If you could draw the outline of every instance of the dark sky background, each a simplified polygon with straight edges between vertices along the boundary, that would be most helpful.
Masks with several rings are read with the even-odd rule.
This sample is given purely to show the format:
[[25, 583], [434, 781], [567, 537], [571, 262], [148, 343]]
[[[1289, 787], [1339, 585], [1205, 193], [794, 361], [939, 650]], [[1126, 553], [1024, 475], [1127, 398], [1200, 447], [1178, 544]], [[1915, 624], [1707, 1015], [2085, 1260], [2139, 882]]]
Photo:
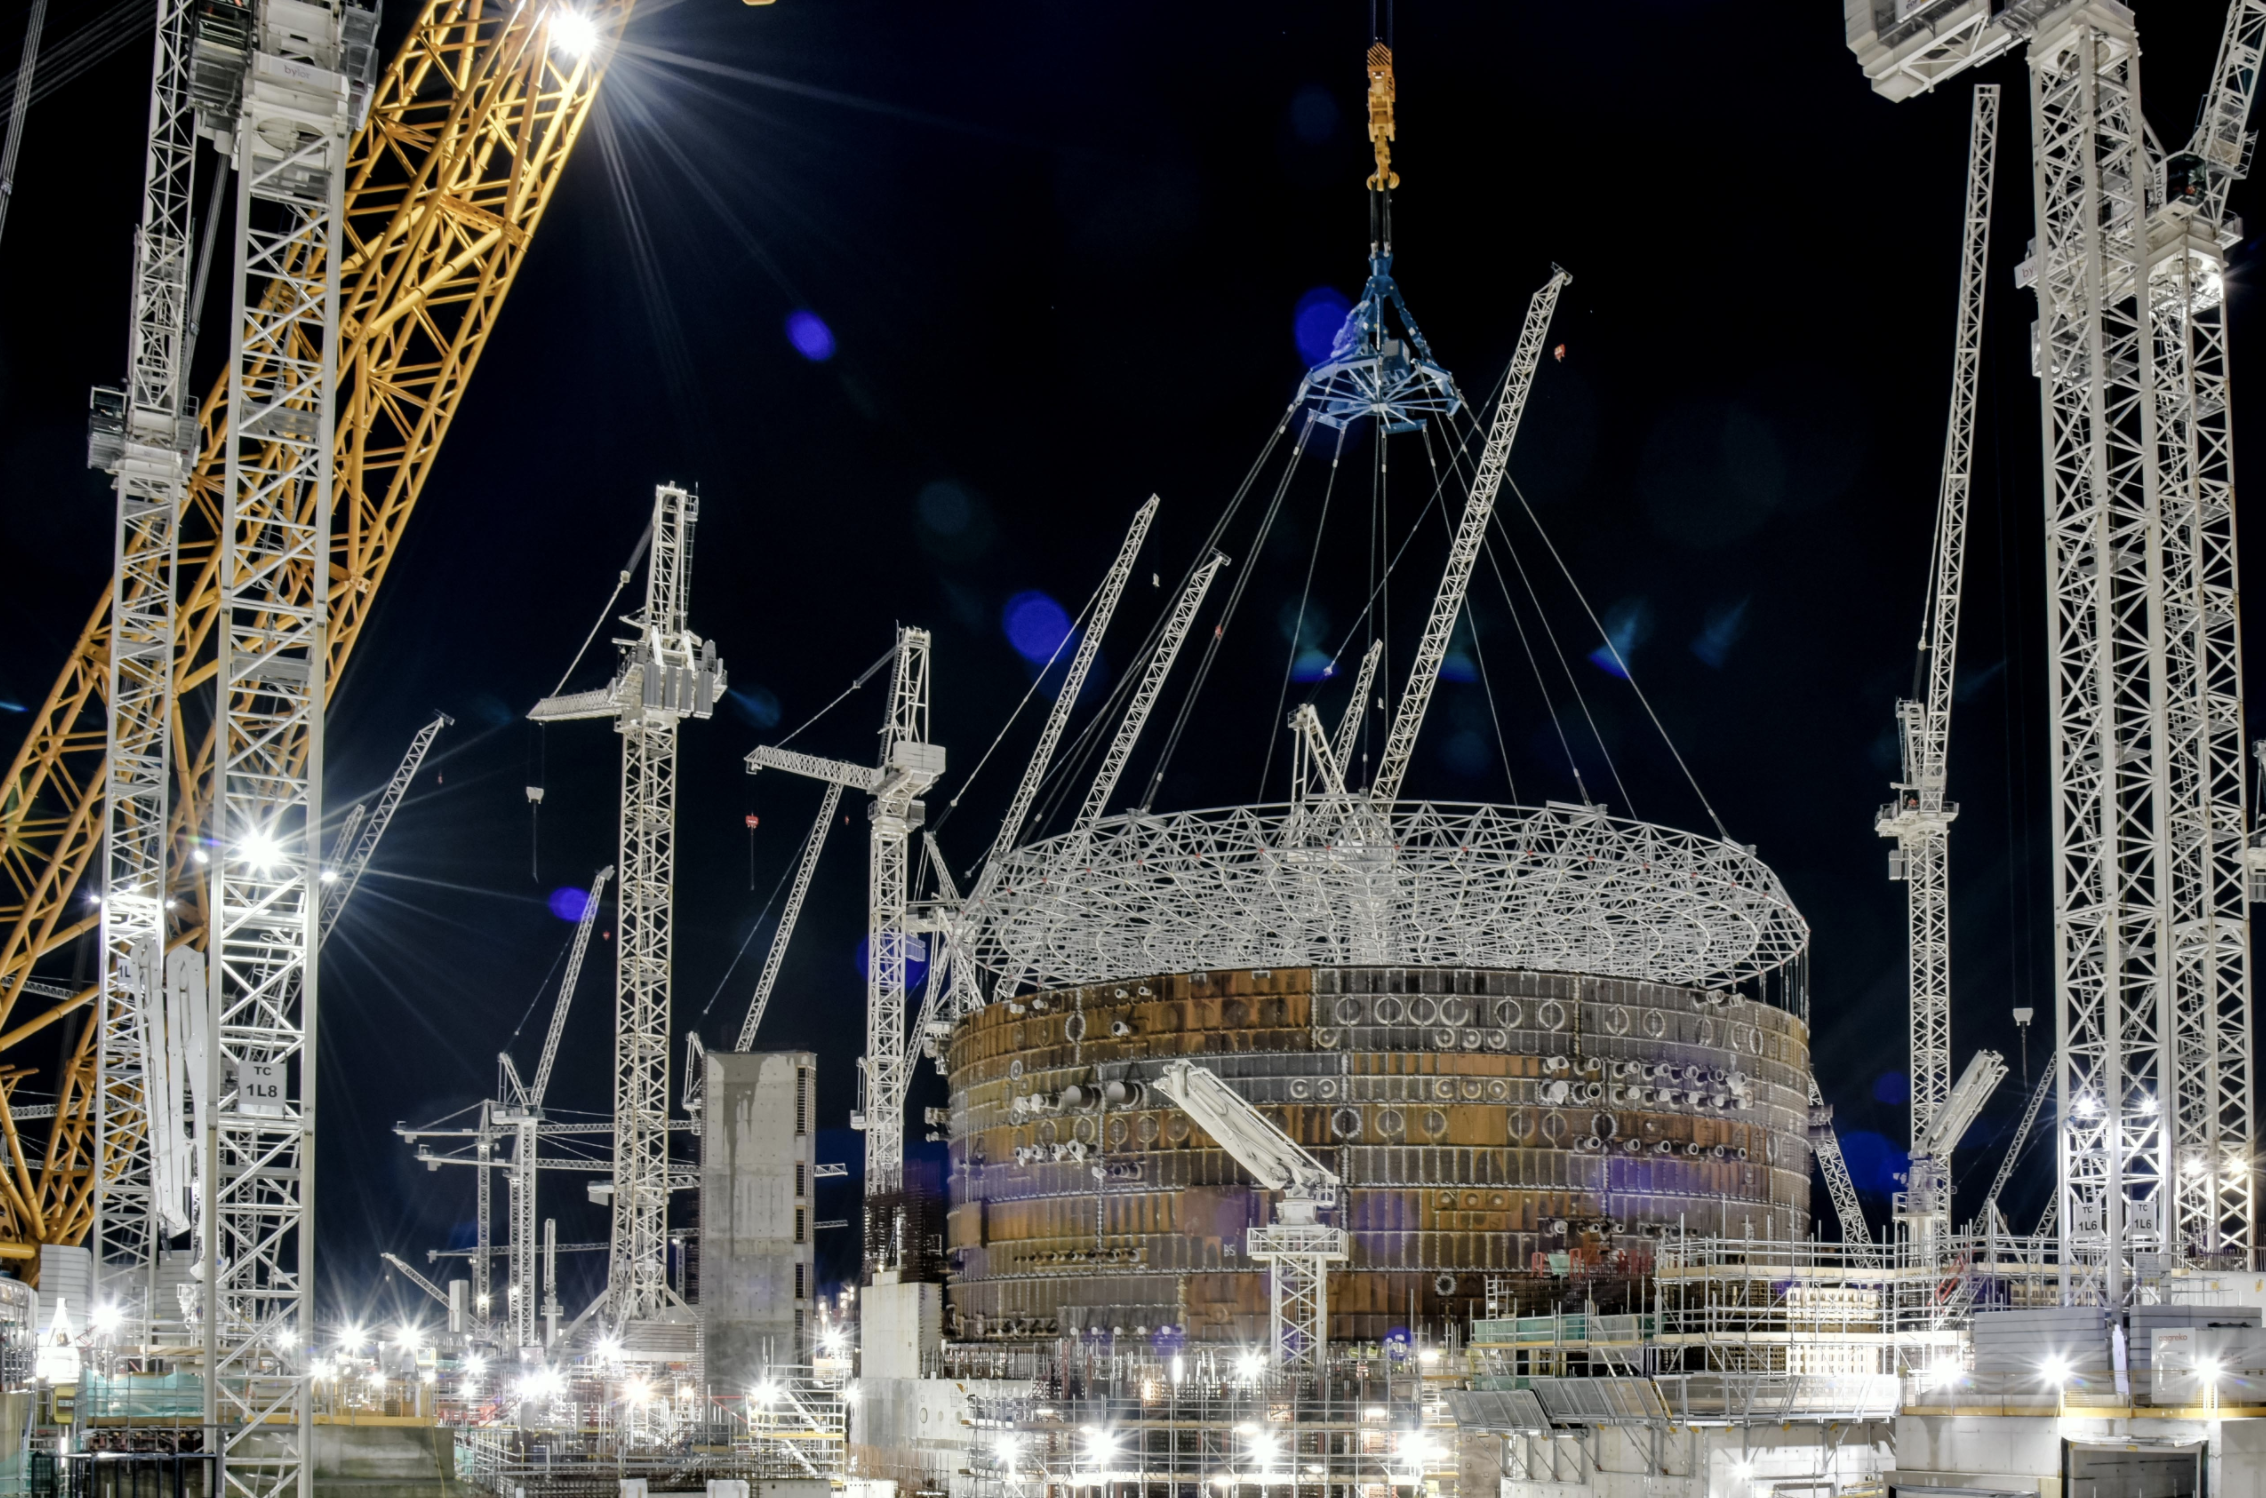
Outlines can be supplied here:
[[[1266, 440], [1303, 369], [1294, 318], [1310, 292], [1357, 296], [1365, 268], [1364, 5], [1273, 1], [1212, 9], [881, 0], [679, 1], [640, 8], [334, 702], [327, 753], [334, 808], [374, 792], [434, 708], [456, 715], [325, 957], [322, 1041], [321, 1292], [335, 1313], [409, 1307], [377, 1259], [470, 1240], [470, 1174], [428, 1175], [389, 1132], [489, 1096], [499, 1046], [532, 1061], [567, 927], [546, 900], [614, 858], [617, 741], [602, 722], [533, 730], [521, 717], [567, 666], [647, 517], [656, 480], [701, 488], [692, 624], [718, 640], [735, 688], [726, 710], [683, 731], [675, 1030], [730, 1044], [771, 932], [756, 921], [818, 802], [811, 783], [742, 773], [746, 750], [814, 714], [912, 622], [935, 630], [935, 732], [954, 757], [937, 815], [1032, 681], [1003, 624], [1009, 600], [1038, 591], [1077, 611], [1143, 497], [1165, 504], [1103, 658], [1113, 681]], [[1573, 271], [1511, 469], [1734, 838], [1758, 844], [1814, 926], [1815, 1063], [1878, 1221], [1905, 1128], [1902, 899], [1870, 823], [1896, 767], [1891, 705], [1910, 685], [1942, 444], [1970, 83], [1894, 106], [1868, 90], [1828, 3], [1430, 4], [1400, 8], [1397, 276], [1436, 353], [1476, 400], [1498, 382], [1529, 297], [1555, 261]], [[41, 696], [108, 573], [110, 492], [82, 466], [85, 389], [119, 374], [148, 59], [137, 46], [34, 109], [0, 263], [1, 733]], [[2007, 87], [1952, 777], [1956, 1062], [1984, 1043], [2018, 1057], [2010, 1007], [2041, 1007], [2032, 1072], [2050, 1050], [2050, 932], [2037, 393], [2026, 364], [2034, 300], [2011, 283], [2030, 229], [2026, 79], [2012, 58], [1983, 75]], [[1523, 561], [1581, 696], [1547, 650], [1538, 687], [1494, 577], [1483, 565], [1471, 601], [1487, 682], [1444, 682], [1407, 789], [1457, 800], [1523, 799], [1575, 797], [1553, 709], [1598, 799], [1697, 832], [1709, 821], [1627, 687], [1587, 659], [1602, 642], [1509, 495], [1498, 535]], [[1317, 551], [1325, 469], [1312, 458], [1256, 559], [1250, 504], [1222, 543], [1250, 582], [1157, 804], [1209, 806], [1257, 796], [1309, 558], [1324, 652], [1356, 628], [1376, 511], [1366, 433], [1352, 440]], [[824, 1159], [860, 1159], [846, 1122], [862, 1025], [863, 812], [836, 829], [758, 1044], [819, 1051]], [[2219, 6], [2141, 5], [2150, 114], [2164, 140], [2183, 140], [2216, 45]], [[607, 1106], [611, 944], [584, 975], [552, 1103]], [[940, 834], [962, 868], [982, 854], [1036, 727], [1027, 713]], [[1446, 546], [1434, 515], [1392, 579], [1395, 696]], [[867, 760], [882, 705], [872, 686], [811, 727], [798, 746]], [[1396, 543], [1431, 491], [1418, 439], [1395, 439], [1384, 517]], [[604, 1236], [575, 1176], [545, 1183], [563, 1242]], [[2251, 240], [2230, 276], [2238, 365], [2252, 346]], [[787, 336], [798, 311], [830, 329], [832, 357], [808, 359]], [[2010, 1195], [2018, 1224], [2043, 1205], [2043, 1157]], [[1972, 1142], [2009, 1132], [2022, 1100], [2010, 1084]], [[853, 1234], [822, 1238], [827, 1277], [855, 1272]], [[546, 786], [537, 879], [524, 786]], [[1961, 1173], [1979, 1194], [1998, 1150], [1970, 1148]], [[85, 20], [95, 0], [59, 0], [51, 37]], [[819, 1216], [853, 1217], [854, 1186], [829, 1185]], [[600, 1255], [570, 1265], [594, 1290]]]

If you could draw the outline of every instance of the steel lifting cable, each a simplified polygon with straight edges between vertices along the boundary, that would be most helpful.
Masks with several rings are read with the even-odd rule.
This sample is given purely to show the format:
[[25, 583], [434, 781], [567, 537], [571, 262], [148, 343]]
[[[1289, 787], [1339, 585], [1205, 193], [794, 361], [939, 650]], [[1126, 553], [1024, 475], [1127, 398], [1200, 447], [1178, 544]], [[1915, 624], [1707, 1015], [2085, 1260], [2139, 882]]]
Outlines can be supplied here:
[[516, 1040], [522, 1033], [525, 1025], [573, 943], [574, 938], [571, 933], [559, 950], [545, 976], [532, 996], [529, 1004], [511, 1032], [510, 1040]]
[[956, 810], [967, 790], [972, 786], [1045, 681], [1046, 677], [1073, 642], [1079, 638], [1079, 627], [1090, 619], [1100, 600], [1102, 588], [1107, 585], [1106, 574], [1057, 643], [1044, 665], [1034, 675], [1030, 685], [975, 765], [968, 773], [931, 828], [932, 832], [940, 829]]
[[783, 747], [813, 725], [839, 704], [861, 688], [894, 659], [898, 647], [893, 643], [842, 691], [779, 741], [775, 747]]
[[[1330, 507], [1339, 471], [1347, 428], [1339, 427], [1333, 451], [1293, 630], [1278, 691], [1278, 702], [1266, 738], [1266, 749], [1255, 803], [1264, 804], [1266, 781], [1271, 772], [1272, 754], [1284, 719], [1283, 708], [1304, 636], [1304, 626], [1320, 551], [1325, 537]], [[1376, 437], [1379, 447], [1385, 441], [1381, 430]]]
[[[1226, 528], [1232, 521], [1286, 430], [1297, 408], [1295, 401], [1270, 435], [1207, 537], [1183, 575], [1173, 596], [1185, 589], [1197, 570], [1215, 549]], [[1011, 727], [1016, 717], [1029, 702], [1032, 693], [1028, 691], [974, 769], [969, 774], [930, 829], [932, 833], [940, 828], [956, 808], [962, 796]], [[1101, 708], [1071, 746], [1072, 754], [1081, 753], [1081, 747], [1089, 742], [1097, 724], [1113, 714], [1120, 699], [1138, 673], [1129, 670], [1112, 690]], [[1145, 659], [1152, 651], [1170, 612], [1169, 607], [1152, 626], [1150, 633], [1137, 653], [1137, 659]], [[1049, 771], [1045, 783], [1055, 782], [1062, 766], [1073, 756], [1066, 754]], [[1060, 805], [1058, 796], [1052, 805]], [[1058, 643], [1057, 656], [1062, 648]], [[1032, 691], [1038, 686], [1034, 680]]]
[[1152, 805], [1227, 632], [1248, 586], [1259, 567], [1259, 560], [1314, 427], [1311, 416], [1300, 429], [1280, 480], [1259, 526], [1250, 549], [1251, 563], [1240, 570], [1182, 703], [1139, 805], [1144, 812]]
[[14, 79], [13, 97], [4, 145], [0, 145], [0, 230], [4, 230], [7, 212], [13, 194], [16, 167], [24, 125], [30, 102], [48, 0], [33, 0], [27, 25], [21, 62]]
[[[1516, 548], [1510, 546], [1506, 544], [1543, 633], [1572, 691], [1618, 791], [1631, 816], [1636, 815], [1633, 800], [1619, 774], [1617, 766], [1590, 709], [1564, 652]], [[1482, 546], [1508, 603], [1510, 596], [1499, 563], [1494, 554], [1491, 535], [1482, 534]], [[1571, 769], [1585, 804], [1590, 804], [1586, 784], [1561, 730], [1561, 741], [1567, 752]]]
[[[1370, 567], [1374, 580], [1367, 598], [1333, 652], [1323, 679], [1329, 679], [1358, 631], [1372, 621], [1386, 618], [1384, 599], [1389, 579], [1404, 558], [1408, 547], [1423, 527], [1432, 507], [1442, 502], [1446, 482], [1433, 462], [1434, 486], [1425, 508], [1415, 519], [1386, 564], [1382, 575], [1375, 572], [1375, 549], [1378, 536], [1385, 533], [1376, 518], [1374, 498], [1370, 537], [1372, 550]], [[1488, 400], [1491, 405], [1509, 376], [1507, 367]], [[1377, 634], [1383, 634], [1386, 628], [1380, 624]]]
[[649, 519], [629, 558], [620, 571], [615, 586], [570, 665], [560, 679], [551, 696], [560, 695], [585, 656], [598, 631], [603, 626], [641, 559], [646, 553], [652, 541], [653, 527]]
[[1517, 484], [1506, 475], [1509, 486], [1567, 582], [1593, 626], [1597, 629], [1654, 727], [1723, 840], [1730, 843], [1731, 836], [1635, 678], [1632, 670], [1609, 633], [1604, 628]]

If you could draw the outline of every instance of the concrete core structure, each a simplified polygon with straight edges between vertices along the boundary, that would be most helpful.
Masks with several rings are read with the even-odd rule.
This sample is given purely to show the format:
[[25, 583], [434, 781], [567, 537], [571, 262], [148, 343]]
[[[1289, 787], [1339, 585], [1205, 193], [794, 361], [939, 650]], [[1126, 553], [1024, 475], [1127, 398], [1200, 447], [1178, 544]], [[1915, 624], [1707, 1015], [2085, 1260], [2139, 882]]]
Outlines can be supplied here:
[[762, 1380], [768, 1369], [807, 1362], [814, 1288], [811, 1239], [815, 1150], [812, 1111], [815, 1100], [815, 1054], [800, 1052], [706, 1053], [701, 1116], [700, 1311], [707, 1383], [718, 1391], [743, 1391]]

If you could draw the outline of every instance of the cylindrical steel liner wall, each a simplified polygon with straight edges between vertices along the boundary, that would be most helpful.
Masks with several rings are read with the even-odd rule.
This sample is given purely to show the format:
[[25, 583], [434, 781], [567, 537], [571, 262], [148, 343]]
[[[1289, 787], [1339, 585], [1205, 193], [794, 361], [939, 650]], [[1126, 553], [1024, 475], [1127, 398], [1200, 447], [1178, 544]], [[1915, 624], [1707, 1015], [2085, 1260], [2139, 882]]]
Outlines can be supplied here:
[[1343, 1177], [1347, 1191], [1332, 1220], [1351, 1234], [1351, 1260], [1330, 1279], [1331, 1337], [1373, 1342], [1416, 1316], [1466, 1313], [1492, 1274], [1640, 1269], [1663, 1231], [1802, 1237], [1809, 1227], [1808, 1035], [1795, 1015], [1730, 993], [1527, 971], [1347, 968], [1203, 971], [1064, 990], [991, 1005], [957, 1024], [945, 1053], [951, 1080], [948, 1332], [963, 1341], [1016, 1341], [1105, 1330], [1225, 1342], [1263, 1342], [1268, 1301], [1265, 1271], [1246, 1257], [1245, 1230], [1266, 1222], [1273, 1204], [1230, 1157], [1147, 1084], [1165, 1060], [1198, 1057]]

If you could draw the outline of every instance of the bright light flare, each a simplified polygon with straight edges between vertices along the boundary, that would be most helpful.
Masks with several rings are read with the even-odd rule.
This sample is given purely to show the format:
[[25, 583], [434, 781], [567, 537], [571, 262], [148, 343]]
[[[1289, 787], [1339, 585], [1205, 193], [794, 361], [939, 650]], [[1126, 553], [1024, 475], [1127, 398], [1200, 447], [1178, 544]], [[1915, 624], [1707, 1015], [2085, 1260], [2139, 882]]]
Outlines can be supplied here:
[[283, 850], [277, 840], [264, 829], [252, 829], [238, 843], [237, 853], [243, 861], [263, 871], [269, 870], [283, 860]]
[[2045, 1359], [2041, 1364], [2041, 1373], [2045, 1381], [2050, 1385], [2058, 1388], [2067, 1382], [2072, 1372], [2071, 1366], [2066, 1359], [2057, 1356]]
[[100, 1334], [114, 1332], [123, 1322], [123, 1312], [114, 1302], [97, 1305], [93, 1310], [90, 1319], [93, 1330]]
[[599, 33], [596, 23], [586, 14], [562, 6], [552, 11], [549, 23], [550, 42], [554, 48], [572, 57], [581, 58], [589, 56], [598, 45]]

